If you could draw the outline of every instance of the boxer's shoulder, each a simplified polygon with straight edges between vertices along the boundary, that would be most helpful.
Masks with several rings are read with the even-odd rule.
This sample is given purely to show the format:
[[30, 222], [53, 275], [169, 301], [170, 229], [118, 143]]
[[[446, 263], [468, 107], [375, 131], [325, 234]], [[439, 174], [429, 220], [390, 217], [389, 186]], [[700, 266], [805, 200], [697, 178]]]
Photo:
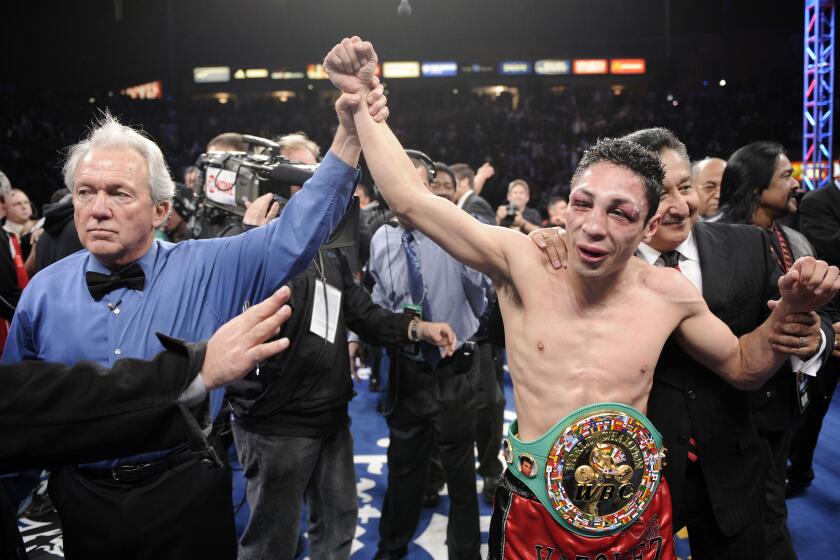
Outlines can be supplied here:
[[638, 268], [638, 277], [642, 285], [656, 298], [661, 298], [664, 302], [680, 304], [691, 304], [703, 302], [702, 296], [688, 278], [679, 271], [673, 268], [656, 267], [645, 264]]

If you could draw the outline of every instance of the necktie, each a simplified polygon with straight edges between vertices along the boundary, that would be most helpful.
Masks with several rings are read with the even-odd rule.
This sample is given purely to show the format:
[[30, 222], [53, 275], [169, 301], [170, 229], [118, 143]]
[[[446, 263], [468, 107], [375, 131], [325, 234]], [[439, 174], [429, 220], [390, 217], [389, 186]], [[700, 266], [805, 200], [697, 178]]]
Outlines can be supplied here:
[[[405, 230], [402, 235], [403, 245], [406, 257], [408, 282], [413, 304], [421, 304], [424, 321], [431, 321], [431, 311], [424, 284], [421, 265], [417, 255], [415, 239], [411, 232]], [[435, 347], [425, 342], [420, 342], [420, 348], [426, 362], [433, 368], [437, 365], [440, 359], [440, 353]]]
[[[665, 267], [674, 268], [679, 271], [679, 261], [680, 253], [675, 250], [665, 252], [660, 255], [663, 261]], [[687, 457], [692, 462], [696, 462], [699, 458], [697, 453], [696, 440], [690, 435], [687, 441]]]
[[680, 271], [679, 265], [679, 261], [680, 253], [675, 250], [664, 252], [660, 255], [664, 263], [665, 268], [666, 267], [674, 268]]
[[93, 298], [98, 301], [105, 295], [113, 290], [124, 287], [140, 291], [144, 290], [145, 278], [144, 273], [139, 264], [133, 263], [124, 269], [108, 275], [90, 271], [86, 272], [86, 280], [88, 288]]
[[[773, 233], [778, 243], [781, 254], [781, 259], [777, 254], [777, 259], [781, 268], [785, 273], [789, 271], [792, 266], [794, 260], [792, 256], [786, 240], [780, 228], [774, 223], [773, 228]], [[773, 247], [771, 244], [771, 250]]]

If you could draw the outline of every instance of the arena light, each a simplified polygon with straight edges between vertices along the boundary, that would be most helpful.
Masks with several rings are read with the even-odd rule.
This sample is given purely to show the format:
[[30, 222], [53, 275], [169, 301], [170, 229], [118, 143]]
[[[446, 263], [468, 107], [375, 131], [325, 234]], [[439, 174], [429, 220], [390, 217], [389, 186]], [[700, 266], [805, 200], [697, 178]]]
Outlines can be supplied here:
[[194, 83], [206, 83], [229, 82], [231, 78], [230, 68], [226, 66], [219, 66], [217, 67], [197, 67], [193, 68]]
[[722, 87], [726, 86], [727, 83], [725, 79], [721, 79], [719, 82], [719, 86]]
[[564, 59], [545, 59], [541, 60], [537, 60], [534, 67], [535, 73], [539, 75], [566, 75], [570, 73], [571, 65], [570, 60]]
[[522, 61], [504, 61], [499, 64], [499, 73], [505, 75], [526, 75], [532, 73], [532, 66], [530, 62]]
[[384, 78], [415, 78], [420, 77], [420, 63], [417, 61], [397, 61], [395, 62], [385, 62], [383, 66], [383, 74]]
[[465, 74], [474, 74], [491, 73], [495, 71], [496, 67], [493, 65], [473, 63], [474, 64], [469, 64], [461, 65], [460, 69], [460, 73]]
[[272, 91], [272, 97], [278, 101], [284, 103], [291, 99], [296, 97], [296, 93], [292, 91], [285, 90]]
[[280, 70], [271, 72], [271, 78], [277, 80], [302, 79], [306, 77], [305, 72], [301, 71], [294, 71]]
[[134, 99], [162, 99], [162, 82], [159, 80], [130, 87], [120, 90], [120, 94]]
[[269, 73], [268, 69], [260, 68], [262, 69], [245, 69], [245, 77], [249, 79], [256, 79], [267, 78], [269, 77]]
[[615, 74], [646, 74], [646, 59], [612, 59], [610, 62], [610, 73]]
[[606, 74], [608, 69], [608, 61], [605, 59], [575, 59], [573, 62], [573, 73], [579, 75], [587, 75]]
[[215, 94], [213, 96], [219, 104], [227, 104], [231, 98], [230, 94], [224, 92], [220, 92]]
[[422, 63], [421, 68], [422, 75], [425, 77], [448, 77], [457, 75], [458, 68], [456, 62], [452, 61], [438, 61], [436, 62], [426, 62]]
[[318, 80], [329, 79], [324, 69], [322, 64], [308, 64], [306, 71], [306, 77], [311, 80]]
[[237, 80], [241, 80], [246, 78], [246, 75], [244, 70], [240, 68], [235, 71], [233, 75], [233, 78]]

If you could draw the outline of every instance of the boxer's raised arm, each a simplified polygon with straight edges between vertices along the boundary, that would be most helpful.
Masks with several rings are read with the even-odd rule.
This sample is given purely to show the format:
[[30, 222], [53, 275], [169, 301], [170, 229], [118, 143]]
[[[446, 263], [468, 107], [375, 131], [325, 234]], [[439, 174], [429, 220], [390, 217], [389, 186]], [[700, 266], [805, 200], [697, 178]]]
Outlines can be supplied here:
[[509, 277], [508, 264], [503, 251], [504, 235], [511, 232], [503, 228], [483, 224], [450, 202], [429, 192], [421, 182], [410, 160], [386, 123], [376, 123], [369, 115], [365, 106], [359, 106], [353, 114], [366, 161], [377, 186], [393, 212], [429, 237], [454, 257], [468, 266], [492, 277]]
[[352, 113], [365, 158], [377, 186], [394, 213], [431, 238], [459, 261], [494, 278], [509, 278], [507, 261], [503, 251], [504, 237], [515, 232], [482, 224], [450, 202], [432, 194], [425, 188], [399, 142], [385, 122], [378, 122], [369, 115], [367, 93], [373, 78], [372, 73], [377, 57], [371, 44], [355, 37], [343, 41], [329, 52], [324, 65], [333, 83], [344, 92], [336, 105], [338, 113]]

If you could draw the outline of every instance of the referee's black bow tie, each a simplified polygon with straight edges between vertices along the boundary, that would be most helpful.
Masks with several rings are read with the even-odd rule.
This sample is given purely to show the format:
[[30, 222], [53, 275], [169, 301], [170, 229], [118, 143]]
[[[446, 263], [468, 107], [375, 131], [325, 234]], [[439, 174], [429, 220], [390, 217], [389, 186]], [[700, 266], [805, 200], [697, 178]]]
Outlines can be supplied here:
[[86, 280], [88, 288], [93, 298], [98, 301], [106, 294], [113, 290], [124, 287], [141, 291], [144, 289], [145, 278], [144, 273], [139, 264], [133, 263], [124, 269], [109, 275], [90, 271], [86, 272]]

